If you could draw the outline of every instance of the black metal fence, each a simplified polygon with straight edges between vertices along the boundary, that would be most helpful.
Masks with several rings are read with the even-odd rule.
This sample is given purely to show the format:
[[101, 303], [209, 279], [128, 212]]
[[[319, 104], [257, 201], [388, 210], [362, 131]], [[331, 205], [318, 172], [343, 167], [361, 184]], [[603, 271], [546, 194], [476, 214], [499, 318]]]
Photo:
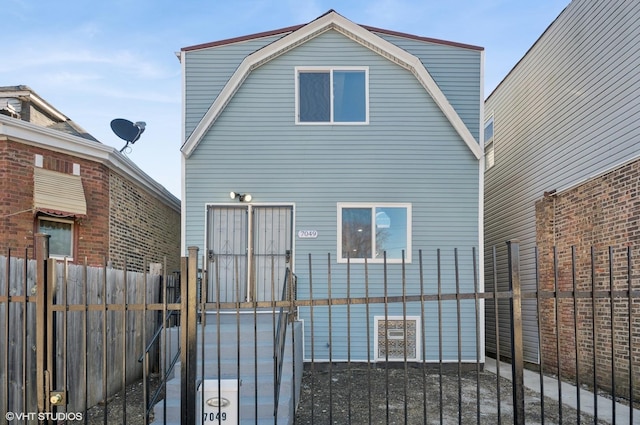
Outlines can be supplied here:
[[[200, 259], [195, 248], [182, 261], [179, 301], [167, 299], [172, 286], [168, 275], [157, 281], [123, 275], [123, 285], [109, 289], [106, 271], [94, 280], [81, 271], [78, 299], [67, 289], [70, 271], [47, 259], [45, 249], [39, 248], [34, 270], [23, 262], [5, 261], [0, 280], [0, 395], [0, 417], [12, 423], [201, 423], [205, 402], [204, 379], [248, 373], [256, 377], [253, 386], [245, 382], [233, 411], [242, 423], [259, 423], [261, 380], [271, 380], [272, 393], [280, 380], [279, 399], [290, 399], [291, 409], [277, 409], [284, 402], [275, 397], [269, 410], [274, 423], [381, 423], [638, 423], [638, 376], [640, 357], [638, 330], [640, 295], [635, 286], [632, 253], [625, 267], [590, 263], [590, 267], [625, 273], [626, 288], [550, 288], [545, 273], [539, 275], [538, 291], [524, 292], [520, 289], [519, 244], [509, 243], [509, 290], [498, 292], [498, 282], [480, 282], [476, 250], [420, 252], [413, 264], [370, 264], [366, 262], [339, 264], [329, 255], [297, 263], [283, 297], [257, 302], [205, 302], [202, 281], [208, 281], [201, 267], [207, 259]], [[511, 357], [508, 364], [484, 356], [484, 306], [491, 302], [496, 318], [509, 315], [511, 332]], [[540, 365], [523, 364], [521, 302], [525, 299], [537, 299], [541, 332]], [[263, 373], [261, 333], [272, 327], [273, 337], [267, 357], [271, 371]], [[231, 423], [220, 402], [206, 422]], [[287, 323], [287, 354], [282, 349], [283, 323]], [[573, 375], [563, 373], [570, 357], [574, 359]], [[179, 393], [171, 393], [171, 378], [179, 382]], [[525, 375], [534, 375], [534, 386], [525, 386]], [[499, 300], [508, 300], [508, 312], [501, 310]], [[288, 384], [281, 383], [287, 373], [295, 378]], [[567, 345], [561, 338], [573, 332], [574, 336]], [[225, 318], [231, 318], [229, 330], [223, 330]], [[240, 327], [247, 317], [250, 331]], [[603, 377], [603, 364], [608, 365], [609, 375]], [[555, 262], [555, 275], [561, 275], [560, 265]], [[580, 360], [595, 355], [593, 364]], [[285, 357], [292, 361], [288, 366], [281, 365]], [[583, 310], [593, 304], [591, 316]], [[218, 379], [218, 398], [222, 389]]]

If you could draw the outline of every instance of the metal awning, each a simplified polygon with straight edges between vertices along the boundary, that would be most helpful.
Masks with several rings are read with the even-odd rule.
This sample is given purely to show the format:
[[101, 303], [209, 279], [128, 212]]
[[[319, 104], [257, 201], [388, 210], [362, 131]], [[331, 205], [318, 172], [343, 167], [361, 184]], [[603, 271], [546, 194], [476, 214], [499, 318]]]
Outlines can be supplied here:
[[85, 195], [80, 176], [52, 171], [36, 167], [34, 170], [34, 210], [60, 216], [86, 216], [87, 209]]

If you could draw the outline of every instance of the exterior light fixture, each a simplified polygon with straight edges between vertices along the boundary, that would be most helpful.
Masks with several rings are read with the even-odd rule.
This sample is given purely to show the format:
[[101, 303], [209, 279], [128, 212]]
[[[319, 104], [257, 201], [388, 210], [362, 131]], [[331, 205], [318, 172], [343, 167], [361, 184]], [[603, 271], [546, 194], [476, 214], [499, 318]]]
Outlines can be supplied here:
[[241, 202], [249, 202], [253, 199], [252, 198], [251, 194], [241, 194], [233, 191], [231, 192], [230, 193], [230, 198], [232, 199], [236, 199], [236, 198]]

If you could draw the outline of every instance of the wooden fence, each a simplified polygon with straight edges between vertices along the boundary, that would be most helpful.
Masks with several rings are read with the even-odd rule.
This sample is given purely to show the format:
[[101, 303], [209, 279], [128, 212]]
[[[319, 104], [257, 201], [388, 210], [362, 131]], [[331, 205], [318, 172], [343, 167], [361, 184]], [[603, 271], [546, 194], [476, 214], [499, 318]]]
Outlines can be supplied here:
[[[52, 304], [47, 319], [53, 334], [48, 336], [55, 364], [52, 369], [51, 389], [66, 389], [67, 411], [82, 411], [109, 398], [127, 384], [139, 379], [143, 373], [143, 363], [137, 360], [145, 351], [147, 342], [159, 325], [161, 312], [136, 308], [137, 305], [163, 302], [162, 289], [172, 288], [177, 280], [172, 276], [161, 275], [158, 267], [149, 267], [156, 270], [152, 273], [127, 272], [124, 264], [122, 269], [50, 262], [56, 266], [53, 275], [55, 280]], [[0, 412], [37, 412], [36, 375], [36, 328], [43, 325], [36, 322], [36, 260], [0, 256], [0, 384], [0, 393], [9, 395], [0, 397]], [[152, 350], [150, 358], [156, 359], [157, 355]], [[115, 310], [112, 305], [124, 306]]]

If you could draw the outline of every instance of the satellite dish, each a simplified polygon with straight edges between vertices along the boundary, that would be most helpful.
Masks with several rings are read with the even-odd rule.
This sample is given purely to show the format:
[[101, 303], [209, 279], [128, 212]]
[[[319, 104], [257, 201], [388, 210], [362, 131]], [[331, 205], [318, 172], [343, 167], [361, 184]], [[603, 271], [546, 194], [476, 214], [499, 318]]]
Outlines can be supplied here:
[[145, 129], [146, 123], [141, 121], [133, 123], [127, 119], [118, 118], [111, 121], [111, 127], [114, 133], [119, 137], [127, 142], [124, 147], [119, 151], [122, 152], [127, 148], [129, 144], [134, 144], [138, 140]]

